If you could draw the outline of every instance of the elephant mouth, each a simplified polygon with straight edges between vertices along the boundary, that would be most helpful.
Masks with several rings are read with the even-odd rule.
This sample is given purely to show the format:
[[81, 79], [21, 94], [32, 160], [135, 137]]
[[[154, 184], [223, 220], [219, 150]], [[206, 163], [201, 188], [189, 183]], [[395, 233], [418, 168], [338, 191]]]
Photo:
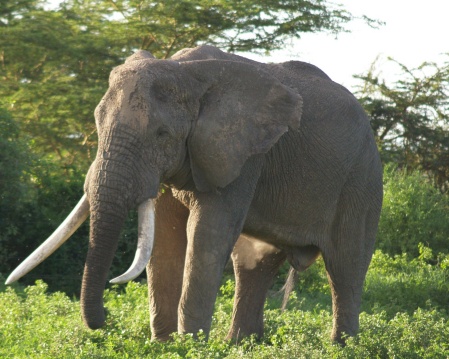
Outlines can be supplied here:
[[[73, 233], [77, 230], [90, 214], [90, 206], [86, 195], [84, 195], [69, 215], [48, 239], [45, 241], [10, 274], [5, 283], [8, 285], [16, 281], [28, 273], [52, 254], [65, 242], [70, 238]], [[151, 198], [142, 202], [138, 207], [138, 242], [135, 257], [129, 269], [123, 274], [109, 281], [115, 284], [125, 283], [134, 279], [142, 273], [149, 261], [154, 243], [155, 214], [154, 207], [154, 200]]]

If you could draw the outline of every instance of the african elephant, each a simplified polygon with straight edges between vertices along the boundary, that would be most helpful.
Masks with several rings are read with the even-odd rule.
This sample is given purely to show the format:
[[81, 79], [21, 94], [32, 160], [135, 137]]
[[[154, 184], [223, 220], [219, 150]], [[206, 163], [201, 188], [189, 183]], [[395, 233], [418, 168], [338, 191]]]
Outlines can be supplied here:
[[382, 171], [379, 156], [367, 116], [352, 94], [313, 65], [295, 61], [276, 64], [263, 64], [220, 51], [210, 45], [181, 51], [168, 60], [157, 60], [148, 52], [138, 51], [111, 72], [108, 90], [95, 110], [99, 142], [97, 155], [86, 176], [85, 195], [64, 224], [9, 277], [8, 283], [25, 274], [53, 251], [90, 215], [90, 240], [82, 283], [81, 304], [83, 320], [93, 330], [104, 325], [103, 291], [125, 217], [130, 209], [139, 207], [139, 241], [135, 259], [130, 269], [112, 282], [119, 283], [133, 279], [147, 266], [152, 333], [153, 339], [166, 340], [172, 332], [188, 333], [209, 332], [214, 305], [224, 267], [232, 252], [236, 281], [235, 303], [229, 338], [263, 333], [263, 306], [267, 291], [279, 266], [286, 260], [297, 270], [305, 270], [321, 254], [325, 264], [332, 293], [333, 311], [332, 340], [341, 341], [343, 333], [353, 335], [357, 332], [363, 282], [372, 256], [382, 200]]

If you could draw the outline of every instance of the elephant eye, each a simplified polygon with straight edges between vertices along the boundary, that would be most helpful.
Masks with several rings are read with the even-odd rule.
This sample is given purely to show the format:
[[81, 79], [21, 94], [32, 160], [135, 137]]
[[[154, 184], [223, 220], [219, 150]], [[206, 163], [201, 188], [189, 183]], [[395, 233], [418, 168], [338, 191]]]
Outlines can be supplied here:
[[170, 133], [169, 129], [165, 126], [160, 126], [156, 132], [157, 139], [158, 138], [164, 138], [169, 136], [170, 134]]
[[155, 97], [158, 101], [163, 102], [168, 102], [169, 99], [167, 94], [161, 91], [159, 91], [155, 93]]

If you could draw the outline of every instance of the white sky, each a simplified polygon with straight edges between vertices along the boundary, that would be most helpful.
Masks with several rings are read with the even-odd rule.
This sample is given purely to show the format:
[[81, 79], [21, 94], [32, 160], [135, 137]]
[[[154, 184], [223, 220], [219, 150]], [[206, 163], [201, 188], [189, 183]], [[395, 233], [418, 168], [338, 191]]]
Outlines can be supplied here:
[[354, 84], [361, 84], [351, 75], [366, 73], [377, 56], [381, 56], [377, 69], [381, 71], [383, 76], [393, 78], [399, 71], [397, 67], [386, 66], [388, 56], [410, 68], [416, 67], [425, 61], [441, 63], [449, 61], [449, 57], [443, 54], [449, 54], [449, 0], [444, 0], [334, 0], [354, 15], [364, 15], [387, 23], [378, 29], [372, 29], [361, 21], [354, 21], [348, 25], [352, 32], [341, 34], [336, 39], [333, 35], [319, 34], [306, 34], [299, 40], [292, 44], [287, 44], [285, 50], [272, 53], [270, 57], [261, 58], [251, 55], [244, 55], [261, 61], [279, 62], [291, 60], [299, 60], [311, 63], [318, 66], [334, 80], [354, 91]]

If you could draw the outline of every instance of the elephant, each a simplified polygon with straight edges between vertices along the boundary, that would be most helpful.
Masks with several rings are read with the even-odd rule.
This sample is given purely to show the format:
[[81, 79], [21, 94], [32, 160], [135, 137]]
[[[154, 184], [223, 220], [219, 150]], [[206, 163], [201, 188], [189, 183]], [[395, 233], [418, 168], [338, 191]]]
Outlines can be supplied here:
[[80, 301], [83, 320], [89, 328], [95, 329], [104, 326], [103, 292], [124, 220], [131, 209], [138, 208], [139, 224], [136, 257], [129, 270], [110, 282], [121, 283], [134, 279], [146, 268], [148, 280], [150, 319], [153, 340], [168, 340], [171, 333], [209, 333], [216, 298], [226, 263], [232, 257], [236, 281], [235, 298], [231, 325], [227, 338], [237, 339], [254, 334], [263, 336], [263, 308], [267, 293], [280, 266], [286, 261], [299, 272], [305, 270], [321, 255], [324, 262], [331, 290], [333, 317], [332, 340], [343, 343], [345, 335], [354, 336], [358, 331], [362, 289], [373, 251], [382, 202], [382, 165], [367, 115], [353, 95], [344, 87], [334, 82], [320, 69], [308, 63], [293, 61], [275, 64], [261, 63], [206, 45], [182, 50], [167, 60], [157, 59], [147, 51], [139, 50], [111, 71], [108, 89], [94, 112], [98, 135], [98, 153], [86, 176], [83, 197], [64, 223], [26, 260], [8, 278], [7, 283], [13, 282], [32, 269], [54, 251], [90, 214], [90, 239], [83, 277]]

